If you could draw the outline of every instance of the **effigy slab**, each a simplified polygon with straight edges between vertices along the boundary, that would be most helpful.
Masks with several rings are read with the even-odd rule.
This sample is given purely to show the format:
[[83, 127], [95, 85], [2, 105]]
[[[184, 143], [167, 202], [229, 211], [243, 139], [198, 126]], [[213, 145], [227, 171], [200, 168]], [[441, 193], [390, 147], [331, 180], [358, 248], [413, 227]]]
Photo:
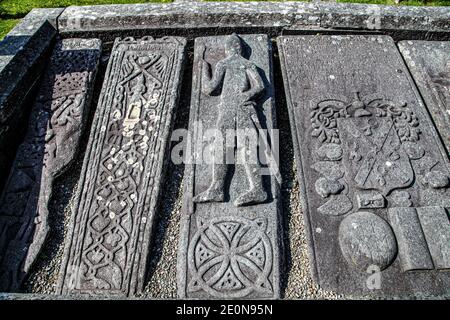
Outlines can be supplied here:
[[398, 46], [405, 60], [408, 67], [437, 127], [442, 139], [450, 153], [450, 42], [446, 41], [399, 41]]
[[143, 289], [152, 227], [160, 193], [174, 112], [178, 99], [185, 44], [184, 38], [168, 37], [157, 39], [146, 37], [136, 40], [132, 38], [116, 39], [109, 62], [85, 157], [66, 245], [58, 291], [63, 294], [113, 296], [133, 295]]
[[443, 146], [411, 77], [392, 39], [387, 36], [282, 36], [278, 41], [301, 190], [302, 205], [308, 234], [313, 276], [321, 287], [342, 293], [385, 296], [422, 295], [450, 295], [450, 274], [448, 270], [450, 224], [447, 211], [450, 205], [449, 176], [449, 163]]
[[[272, 129], [276, 128], [271, 53], [271, 43], [266, 35], [233, 35], [226, 36], [196, 38], [194, 52], [193, 83], [189, 130], [193, 159], [186, 165], [184, 203], [181, 225], [177, 271], [178, 283], [178, 294], [180, 298], [278, 298], [280, 288], [279, 179], [273, 149], [277, 147], [274, 135], [270, 135]], [[247, 143], [245, 132], [252, 138], [263, 137], [259, 144], [259, 158], [256, 152], [256, 140]], [[208, 157], [207, 149], [214, 150]]]
[[4, 190], [0, 198], [0, 291], [17, 291], [41, 249], [48, 233], [48, 205], [52, 192], [53, 179], [69, 168], [77, 153], [80, 145], [80, 139], [85, 127], [101, 51], [101, 42], [97, 39], [66, 39], [58, 43], [51, 57], [30, 116], [28, 130], [24, 141], [19, 147], [16, 157]]

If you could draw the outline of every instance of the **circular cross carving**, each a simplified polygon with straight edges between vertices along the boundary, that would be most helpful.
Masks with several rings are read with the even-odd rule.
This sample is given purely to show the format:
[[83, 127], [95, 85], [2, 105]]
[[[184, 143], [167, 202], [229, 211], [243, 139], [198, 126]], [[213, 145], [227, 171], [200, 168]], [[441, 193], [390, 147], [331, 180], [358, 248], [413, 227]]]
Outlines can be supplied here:
[[191, 277], [187, 288], [190, 293], [202, 290], [214, 297], [223, 298], [238, 298], [247, 296], [255, 291], [266, 296], [273, 296], [272, 285], [268, 279], [272, 269], [273, 260], [271, 243], [266, 234], [266, 221], [262, 219], [251, 220], [238, 217], [227, 217], [225, 218], [214, 218], [206, 222], [199, 219], [197, 230], [192, 239], [188, 251], [188, 266]]
[[381, 270], [387, 268], [393, 261], [397, 252], [397, 245], [395, 237], [391, 228], [385, 220], [373, 213], [360, 211], [346, 217], [341, 223], [339, 229], [339, 243], [344, 257], [348, 263], [362, 270], [366, 270], [371, 266], [375, 265]]

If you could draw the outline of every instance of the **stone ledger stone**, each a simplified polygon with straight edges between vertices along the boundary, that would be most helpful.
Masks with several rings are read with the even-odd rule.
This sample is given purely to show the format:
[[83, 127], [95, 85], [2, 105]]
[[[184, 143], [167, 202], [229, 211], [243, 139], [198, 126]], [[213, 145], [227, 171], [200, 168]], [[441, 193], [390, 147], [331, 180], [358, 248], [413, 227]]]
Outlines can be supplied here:
[[79, 148], [80, 139], [85, 127], [101, 51], [101, 42], [97, 39], [66, 39], [58, 43], [51, 57], [30, 116], [28, 130], [24, 141], [19, 147], [15, 160], [4, 190], [0, 198], [0, 291], [16, 291], [29, 271], [45, 240], [48, 230], [48, 203], [51, 198], [53, 179], [69, 167]]
[[[280, 289], [279, 182], [274, 159], [268, 146], [270, 141], [276, 146], [275, 139], [265, 133], [260, 129], [276, 129], [271, 54], [271, 45], [266, 35], [234, 35], [197, 38], [195, 42], [192, 98], [189, 128], [192, 142], [193, 161], [186, 165], [184, 203], [181, 226], [177, 272], [178, 280], [178, 294], [180, 298], [278, 298]], [[247, 143], [248, 148], [244, 148], [244, 131], [249, 134], [250, 140], [256, 137], [257, 129], [259, 134], [263, 133], [264, 143], [259, 145], [260, 157], [256, 155], [252, 142]], [[208, 158], [208, 149], [214, 150]], [[246, 150], [247, 158], [242, 156]]]
[[175, 108], [177, 104], [184, 56], [185, 39], [175, 37], [158, 38], [145, 37], [137, 40], [132, 38], [116, 39], [109, 62], [85, 157], [77, 195], [73, 209], [73, 216], [66, 244], [64, 260], [62, 265], [58, 292], [65, 294], [80, 294], [112, 296], [132, 295], [141, 290], [144, 284], [152, 227], [161, 187]]
[[448, 152], [450, 152], [450, 42], [438, 41], [400, 41], [398, 46], [415, 81], [436, 125], [443, 140], [446, 145]]
[[0, 42], [0, 192], [2, 192], [17, 149], [24, 136], [30, 110], [34, 100], [33, 96], [39, 87], [39, 76], [43, 74], [57, 35], [56, 24], [57, 17], [62, 13], [63, 9], [34, 9], [23, 18]]
[[442, 144], [410, 75], [392, 39], [387, 36], [283, 36], [278, 39], [281, 63], [290, 117], [301, 191], [302, 207], [307, 227], [314, 279], [325, 289], [355, 295], [396, 296], [429, 295], [450, 296], [450, 273], [441, 271], [448, 271], [450, 224], [447, 211], [450, 203], [449, 176], [449, 162]]

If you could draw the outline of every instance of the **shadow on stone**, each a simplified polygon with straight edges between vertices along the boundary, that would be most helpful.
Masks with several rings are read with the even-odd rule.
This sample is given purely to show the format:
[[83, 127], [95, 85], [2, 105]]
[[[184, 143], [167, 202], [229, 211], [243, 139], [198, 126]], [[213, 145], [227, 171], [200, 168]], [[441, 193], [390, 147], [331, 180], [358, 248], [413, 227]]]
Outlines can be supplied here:
[[[170, 222], [174, 218], [170, 215], [174, 213], [178, 201], [182, 196], [182, 183], [184, 175], [185, 165], [173, 163], [170, 157], [173, 147], [180, 141], [172, 141], [167, 156], [167, 162], [165, 180], [161, 189], [160, 203], [155, 220], [154, 229], [150, 249], [144, 288], [148, 288], [153, 276], [156, 272], [157, 267], [162, 258], [164, 243]], [[178, 108], [176, 110], [176, 115], [172, 132], [178, 129], [188, 129], [189, 116], [191, 96], [192, 69], [193, 57], [193, 41], [188, 41], [186, 48], [186, 60], [185, 64]], [[175, 244], [176, 249], [178, 244]]]
[[275, 97], [276, 105], [277, 124], [279, 131], [280, 138], [279, 149], [279, 154], [282, 155], [282, 161], [280, 161], [280, 169], [283, 180], [281, 186], [282, 209], [281, 212], [282, 214], [280, 222], [282, 230], [279, 232], [282, 236], [283, 249], [282, 254], [282, 272], [280, 272], [281, 298], [285, 298], [285, 293], [288, 283], [288, 278], [292, 265], [292, 255], [290, 249], [290, 244], [291, 240], [289, 236], [291, 233], [289, 229], [290, 222], [292, 215], [297, 213], [292, 211], [290, 200], [291, 190], [295, 180], [295, 176], [293, 171], [294, 153], [289, 117], [285, 96], [283, 82], [278, 54], [278, 48], [274, 44], [273, 49], [274, 82], [276, 95]]
[[56, 178], [53, 187], [53, 194], [49, 203], [49, 223], [50, 229], [47, 239], [41, 252], [38, 256], [35, 263], [32, 267], [29, 274], [21, 288], [20, 292], [33, 292], [38, 289], [48, 294], [55, 293], [55, 288], [63, 253], [65, 239], [72, 211], [71, 208], [74, 194], [76, 191], [82, 167], [92, 123], [99, 97], [106, 69], [107, 61], [102, 59], [99, 68], [85, 130], [81, 138], [80, 149], [70, 171], [64, 173], [60, 176]]

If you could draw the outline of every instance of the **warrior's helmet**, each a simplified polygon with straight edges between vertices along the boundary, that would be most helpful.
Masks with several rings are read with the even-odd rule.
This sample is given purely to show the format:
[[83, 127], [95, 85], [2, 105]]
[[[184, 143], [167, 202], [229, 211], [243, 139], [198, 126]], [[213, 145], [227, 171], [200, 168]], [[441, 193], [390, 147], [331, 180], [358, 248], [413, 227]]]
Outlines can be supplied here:
[[234, 33], [232, 34], [226, 38], [225, 45], [225, 50], [227, 55], [237, 54], [241, 55], [242, 51], [242, 47], [240, 38]]

